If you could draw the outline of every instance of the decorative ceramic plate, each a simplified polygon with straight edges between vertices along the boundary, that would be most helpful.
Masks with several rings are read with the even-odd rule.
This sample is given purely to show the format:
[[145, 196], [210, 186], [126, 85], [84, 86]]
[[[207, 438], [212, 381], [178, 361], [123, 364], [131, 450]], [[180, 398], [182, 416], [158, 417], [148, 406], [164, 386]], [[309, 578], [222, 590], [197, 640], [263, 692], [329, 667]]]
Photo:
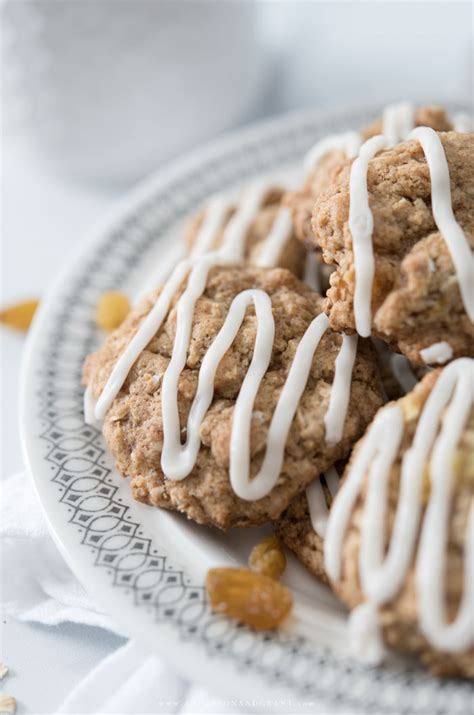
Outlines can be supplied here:
[[409, 661], [393, 659], [380, 668], [368, 667], [350, 658], [346, 650], [346, 612], [331, 594], [291, 558], [285, 577], [295, 595], [295, 610], [284, 629], [272, 634], [259, 634], [211, 612], [202, 583], [209, 566], [244, 562], [252, 545], [259, 539], [263, 529], [237, 530], [226, 535], [189, 523], [184, 517], [133, 502], [127, 482], [115, 472], [99, 431], [84, 423], [80, 380], [83, 358], [103, 340], [93, 320], [95, 302], [105, 290], [119, 287], [133, 297], [158, 276], [169, 253], [180, 246], [182, 223], [212, 192], [232, 191], [257, 174], [289, 170], [320, 136], [365, 124], [376, 116], [380, 109], [362, 111], [296, 114], [261, 124], [216, 143], [150, 179], [127, 197], [87, 241], [42, 305], [32, 329], [24, 368], [22, 396], [22, 430], [28, 464], [54, 536], [77, 577], [124, 629], [170, 662], [183, 675], [201, 683], [245, 709], [292, 711], [355, 711], [381, 713], [467, 713], [472, 705], [472, 691], [468, 683], [436, 680]]

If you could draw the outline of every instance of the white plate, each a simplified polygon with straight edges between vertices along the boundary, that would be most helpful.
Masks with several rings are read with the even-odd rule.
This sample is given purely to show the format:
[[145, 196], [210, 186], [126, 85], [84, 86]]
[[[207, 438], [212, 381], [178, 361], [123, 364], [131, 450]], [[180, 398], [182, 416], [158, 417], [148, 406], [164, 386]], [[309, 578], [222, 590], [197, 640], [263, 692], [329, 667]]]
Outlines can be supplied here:
[[93, 323], [95, 301], [106, 289], [119, 288], [135, 296], [160, 271], [171, 243], [178, 246], [183, 219], [215, 191], [233, 190], [256, 174], [285, 170], [297, 163], [312, 143], [324, 134], [362, 125], [378, 114], [376, 110], [294, 114], [255, 126], [219, 142], [151, 178], [126, 198], [96, 231], [52, 289], [33, 323], [24, 367], [21, 406], [23, 439], [29, 467], [52, 531], [69, 564], [84, 585], [125, 630], [166, 658], [179, 672], [249, 709], [282, 710], [333, 710], [385, 713], [465, 713], [470, 709], [472, 692], [468, 683], [436, 680], [410, 662], [393, 659], [382, 668], [368, 668], [346, 656], [346, 614], [332, 595], [291, 558], [285, 578], [297, 597], [294, 615], [284, 629], [274, 634], [257, 634], [209, 611], [202, 580], [210, 565], [243, 562], [262, 530], [239, 530], [224, 536], [186, 521], [183, 517], [141, 505], [131, 499], [127, 482], [116, 475], [99, 431], [83, 423], [81, 376], [82, 360], [103, 338]]

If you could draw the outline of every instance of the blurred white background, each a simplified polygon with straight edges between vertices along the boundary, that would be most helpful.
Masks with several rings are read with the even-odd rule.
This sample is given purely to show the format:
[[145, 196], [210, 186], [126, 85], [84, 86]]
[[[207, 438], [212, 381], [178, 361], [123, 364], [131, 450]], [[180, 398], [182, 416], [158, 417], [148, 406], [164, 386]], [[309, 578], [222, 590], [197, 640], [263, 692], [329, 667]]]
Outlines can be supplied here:
[[[412, 99], [418, 102], [456, 100], [473, 104], [473, 23], [471, 2], [301, 2], [297, 0], [63, 0], [12, 0], [1, 3], [2, 89], [1, 169], [1, 304], [43, 295], [68, 255], [107, 206], [137, 179], [201, 143], [233, 128], [268, 115], [299, 108]], [[113, 645], [105, 635], [74, 627], [51, 630], [9, 621], [3, 626], [9, 661], [14, 667], [8, 686], [21, 701], [26, 712], [51, 713], [69, 690]], [[22, 467], [22, 458], [18, 435], [16, 399], [23, 337], [0, 331], [2, 371], [1, 393], [2, 477]]]
[[468, 99], [472, 89], [472, 4], [468, 2], [322, 2], [230, 0], [112, 0], [58, 2], [54, 0], [9, 0], [3, 4], [3, 80], [5, 129], [10, 133], [23, 135], [55, 166], [68, 174], [115, 184], [127, 184], [179, 153], [230, 128], [262, 116], [301, 107], [410, 98], [420, 101], [438, 99]]

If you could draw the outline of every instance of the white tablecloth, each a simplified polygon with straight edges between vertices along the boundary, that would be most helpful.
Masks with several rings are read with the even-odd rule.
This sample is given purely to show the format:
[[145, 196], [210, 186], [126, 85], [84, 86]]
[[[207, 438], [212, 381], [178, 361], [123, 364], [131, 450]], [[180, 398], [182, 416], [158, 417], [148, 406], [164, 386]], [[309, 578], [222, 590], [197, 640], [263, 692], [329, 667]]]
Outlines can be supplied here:
[[[40, 297], [47, 290], [49, 282], [61, 265], [71, 246], [77, 242], [119, 192], [88, 189], [72, 184], [53, 174], [20, 145], [13, 142], [5, 148], [3, 160], [2, 199], [3, 207], [1, 272], [2, 304], [25, 297]], [[124, 640], [103, 630], [68, 624], [49, 628], [20, 623], [3, 615], [0, 660], [8, 664], [11, 672], [1, 684], [3, 691], [16, 696], [21, 714], [52, 713], [90, 669]], [[22, 468], [22, 458], [18, 428], [18, 410], [17, 399], [20, 364], [25, 337], [1, 329], [0, 342], [1, 376], [1, 478]]]

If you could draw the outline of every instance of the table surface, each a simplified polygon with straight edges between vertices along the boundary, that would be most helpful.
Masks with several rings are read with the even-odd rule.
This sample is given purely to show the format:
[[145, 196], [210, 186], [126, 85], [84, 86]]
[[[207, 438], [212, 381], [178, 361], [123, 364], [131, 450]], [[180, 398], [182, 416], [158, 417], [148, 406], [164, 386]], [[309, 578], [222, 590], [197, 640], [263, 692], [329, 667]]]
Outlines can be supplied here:
[[[54, 175], [50, 169], [18, 143], [13, 142], [5, 147], [2, 163], [3, 176], [8, 179], [2, 185], [1, 305], [30, 297], [41, 298], [71, 248], [88, 230], [121, 191], [85, 188]], [[10, 673], [1, 684], [1, 690], [14, 696], [18, 702], [18, 713], [52, 713], [87, 672], [108, 653], [123, 641], [119, 638], [100, 629], [68, 624], [52, 628], [20, 623], [2, 614], [0, 646], [0, 660], [8, 665]], [[18, 390], [21, 359], [26, 337], [6, 330], [0, 330], [1, 390], [0, 432], [2, 436], [1, 477], [5, 478], [23, 467], [18, 425]]]

